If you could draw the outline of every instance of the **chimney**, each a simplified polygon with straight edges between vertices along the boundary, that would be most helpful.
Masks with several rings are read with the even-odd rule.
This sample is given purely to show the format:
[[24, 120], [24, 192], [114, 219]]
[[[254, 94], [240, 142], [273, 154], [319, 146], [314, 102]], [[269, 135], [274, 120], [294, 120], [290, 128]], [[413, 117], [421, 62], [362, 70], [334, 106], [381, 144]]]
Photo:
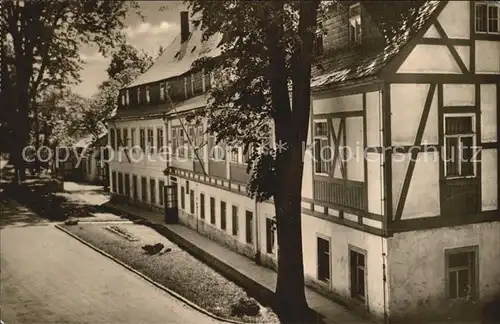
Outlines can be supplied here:
[[181, 44], [185, 42], [189, 37], [190, 33], [189, 28], [189, 12], [187, 11], [183, 11], [180, 13], [181, 17]]

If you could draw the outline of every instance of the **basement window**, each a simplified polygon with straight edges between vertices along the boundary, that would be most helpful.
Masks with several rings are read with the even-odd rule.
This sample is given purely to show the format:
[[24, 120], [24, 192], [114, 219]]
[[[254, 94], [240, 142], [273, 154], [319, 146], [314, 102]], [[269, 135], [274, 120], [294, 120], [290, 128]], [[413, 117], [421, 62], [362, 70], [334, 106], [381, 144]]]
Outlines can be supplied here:
[[445, 251], [446, 273], [446, 294], [449, 299], [475, 299], [477, 291], [477, 276], [478, 272], [477, 265], [477, 246], [466, 247], [448, 250]]
[[475, 10], [475, 29], [477, 33], [496, 34], [500, 34], [500, 18], [499, 20], [500, 12], [500, 4], [496, 3], [493, 3], [493, 1], [487, 1], [483, 2], [476, 3]]
[[349, 7], [349, 37], [351, 45], [360, 44], [361, 44], [362, 29], [361, 22], [361, 7], [359, 3], [356, 4]]

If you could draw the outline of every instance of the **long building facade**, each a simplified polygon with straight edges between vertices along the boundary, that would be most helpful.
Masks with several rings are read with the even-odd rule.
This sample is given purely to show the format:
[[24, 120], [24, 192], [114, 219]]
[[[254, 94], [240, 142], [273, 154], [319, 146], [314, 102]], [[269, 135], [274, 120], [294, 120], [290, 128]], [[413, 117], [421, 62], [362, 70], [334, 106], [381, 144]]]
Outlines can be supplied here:
[[[437, 318], [488, 301], [500, 292], [500, 242], [498, 125], [500, 105], [500, 5], [493, 1], [429, 1], [408, 5], [405, 23], [398, 25], [389, 19], [391, 12], [379, 1], [363, 2], [347, 1], [336, 7], [322, 23], [329, 33], [318, 37], [315, 51], [320, 63], [313, 70], [310, 125], [304, 160], [302, 200], [302, 220], [304, 267], [307, 285], [324, 295], [344, 302], [354, 309], [377, 319]], [[149, 70], [120, 93], [118, 114], [109, 125], [109, 143], [115, 150], [110, 166], [110, 188], [115, 196], [146, 208], [163, 211], [167, 222], [179, 222], [268, 267], [276, 268], [277, 242], [273, 224], [274, 206], [272, 201], [258, 203], [245, 195], [249, 176], [246, 171], [246, 157], [241, 150], [234, 152], [221, 145], [224, 154], [214, 153], [215, 137], [205, 132], [206, 126], [189, 125], [184, 118], [192, 111], [205, 106], [214, 77], [203, 70], [191, 70], [191, 63], [201, 56], [214, 57], [220, 54], [216, 46], [220, 35], [202, 42], [200, 27], [190, 23], [187, 12], [181, 14], [181, 33]], [[334, 147], [332, 159], [323, 162], [317, 157], [322, 147]], [[165, 153], [154, 148], [165, 146], [173, 150]]]

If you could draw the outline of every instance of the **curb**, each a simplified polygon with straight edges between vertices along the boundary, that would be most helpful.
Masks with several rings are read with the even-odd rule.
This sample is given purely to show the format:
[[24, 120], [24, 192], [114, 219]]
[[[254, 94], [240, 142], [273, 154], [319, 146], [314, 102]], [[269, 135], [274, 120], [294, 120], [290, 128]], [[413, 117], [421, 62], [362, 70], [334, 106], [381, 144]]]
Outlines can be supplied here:
[[[219, 259], [215, 256], [205, 251], [195, 244], [170, 229], [164, 224], [152, 221], [144, 217], [129, 211], [124, 211], [109, 204], [104, 207], [112, 213], [116, 213], [124, 216], [121, 216], [133, 220], [142, 220], [146, 223], [140, 224], [149, 227], [179, 246], [187, 252], [203, 262], [216, 271], [220, 273], [221, 268], [209, 262], [207, 264], [207, 257], [212, 259], [213, 262], [223, 265], [223, 268], [226, 268], [244, 277], [254, 287], [258, 287], [257, 290], [262, 292], [263, 291], [268, 292], [273, 297], [269, 298], [264, 298], [269, 304], [273, 304], [274, 296], [274, 292], [269, 290], [269, 289], [253, 279], [242, 273], [225, 262]], [[315, 323], [325, 324], [326, 322], [325, 316], [317, 311], [309, 307], [309, 311], [316, 317]], [[224, 271], [224, 276], [228, 274]], [[249, 289], [248, 285], [246, 288]]]
[[53, 225], [58, 229], [72, 237], [85, 245], [118, 264], [137, 275], [151, 284], [167, 293], [196, 310], [216, 320], [228, 323], [237, 324], [247, 324], [247, 323], [223, 318], [212, 313], [208, 311], [189, 300], [177, 293], [155, 281], [138, 271], [119, 260], [114, 257], [106, 252], [96, 247], [90, 243], [82, 239], [61, 226], [57, 224]]

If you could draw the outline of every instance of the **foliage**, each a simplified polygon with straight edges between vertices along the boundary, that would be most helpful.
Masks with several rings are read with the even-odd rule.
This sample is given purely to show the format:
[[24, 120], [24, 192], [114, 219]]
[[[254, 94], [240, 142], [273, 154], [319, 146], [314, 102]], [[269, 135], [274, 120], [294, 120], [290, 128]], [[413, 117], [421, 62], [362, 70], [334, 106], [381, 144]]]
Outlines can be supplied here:
[[105, 124], [115, 113], [117, 109], [119, 93], [120, 89], [132, 82], [137, 77], [151, 67], [154, 58], [144, 52], [140, 52], [130, 44], [123, 43], [117, 51], [113, 53], [107, 72], [109, 77], [108, 79], [100, 84], [98, 88], [98, 92], [92, 97], [90, 103], [83, 112], [84, 117], [81, 123], [81, 128], [86, 130], [93, 135], [95, 140], [105, 129]]
[[151, 56], [144, 52], [145, 51], [140, 52], [130, 44], [125, 43], [120, 46], [119, 50], [113, 53], [109, 66], [106, 71], [107, 71], [110, 80], [119, 80], [125, 85], [131, 81], [124, 80], [120, 80], [120, 77], [123, 77], [123, 71], [130, 69], [139, 71], [144, 72], [152, 65], [153, 59]]
[[[213, 60], [202, 59], [194, 63], [194, 68], [202, 66], [214, 72], [216, 81], [210, 92], [207, 107], [196, 112], [190, 119], [208, 118], [207, 132], [217, 134], [217, 141], [224, 141], [231, 146], [244, 146], [246, 152], [252, 145], [252, 152], [248, 165], [252, 172], [248, 189], [250, 195], [262, 201], [272, 197], [274, 201], [278, 239], [278, 277], [276, 291], [278, 301], [277, 310], [284, 321], [308, 321], [304, 318], [307, 304], [305, 299], [300, 207], [304, 153], [302, 146], [307, 138], [310, 109], [310, 85], [313, 41], [318, 28], [317, 21], [318, 13], [329, 5], [320, 5], [320, 1], [212, 1], [192, 0], [189, 5], [202, 27], [204, 39], [221, 36], [220, 46], [222, 54]], [[275, 149], [265, 147], [269, 140], [270, 125], [274, 130]]]
[[101, 53], [106, 54], [108, 49], [115, 46], [123, 40], [122, 30], [123, 26], [122, 19], [130, 9], [139, 8], [135, 1], [108, 1], [102, 0], [92, 1], [51, 0], [43, 1], [27, 0], [23, 1], [5, 0], [0, 8], [0, 27], [2, 42], [9, 44], [13, 48], [11, 55], [2, 58], [7, 63], [7, 68], [14, 76], [9, 92], [13, 100], [7, 107], [11, 116], [10, 128], [14, 133], [14, 158], [20, 177], [24, 178], [24, 170], [21, 155], [22, 148], [26, 145], [30, 134], [29, 112], [33, 106], [32, 103], [41, 90], [51, 87], [63, 88], [63, 86], [78, 80], [81, 61], [79, 54], [79, 44], [95, 44]]
[[68, 145], [73, 144], [74, 137], [80, 129], [80, 124], [84, 116], [84, 113], [88, 104], [88, 100], [68, 89], [49, 88], [40, 95], [37, 112], [38, 116], [39, 129], [43, 144], [52, 147], [59, 145]]
[[260, 307], [256, 300], [252, 298], [247, 297], [243, 297], [239, 299], [237, 303], [233, 304], [231, 307], [231, 315], [234, 316], [240, 317], [247, 316], [257, 316], [260, 312]]

